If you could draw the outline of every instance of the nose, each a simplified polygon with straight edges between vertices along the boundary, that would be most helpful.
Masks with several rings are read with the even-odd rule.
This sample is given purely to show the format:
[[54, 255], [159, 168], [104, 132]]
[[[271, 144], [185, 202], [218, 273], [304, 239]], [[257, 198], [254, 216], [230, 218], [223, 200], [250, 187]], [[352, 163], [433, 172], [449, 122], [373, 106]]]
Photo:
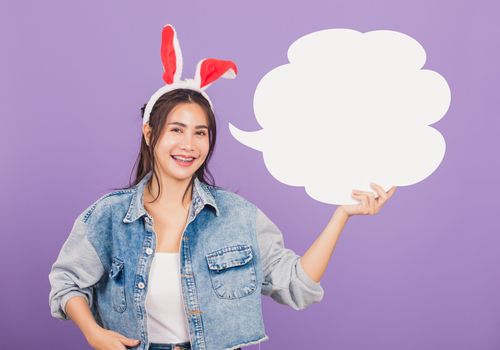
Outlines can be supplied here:
[[183, 138], [182, 141], [181, 149], [187, 150], [189, 151], [193, 150], [192, 139], [192, 135], [188, 134], [190, 133], [185, 133]]

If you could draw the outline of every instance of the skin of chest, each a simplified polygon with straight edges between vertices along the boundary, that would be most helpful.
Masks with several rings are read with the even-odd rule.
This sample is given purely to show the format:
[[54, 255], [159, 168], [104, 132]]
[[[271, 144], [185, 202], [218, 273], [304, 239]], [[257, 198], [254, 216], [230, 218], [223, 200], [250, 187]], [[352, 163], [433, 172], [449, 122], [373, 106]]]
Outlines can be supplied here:
[[157, 244], [156, 248], [156, 252], [179, 252], [181, 237], [186, 225], [189, 210], [180, 206], [166, 209], [149, 205], [146, 209], [153, 219], [153, 229], [156, 235]]

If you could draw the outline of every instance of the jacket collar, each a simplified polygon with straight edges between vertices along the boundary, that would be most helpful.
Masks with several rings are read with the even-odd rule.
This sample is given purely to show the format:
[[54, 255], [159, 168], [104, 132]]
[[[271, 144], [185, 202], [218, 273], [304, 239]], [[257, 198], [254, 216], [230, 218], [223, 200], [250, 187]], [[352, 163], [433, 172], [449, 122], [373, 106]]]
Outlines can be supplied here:
[[[125, 223], [129, 223], [133, 222], [144, 215], [146, 215], [146, 211], [143, 204], [143, 199], [144, 189], [152, 176], [152, 171], [149, 171], [136, 185], [132, 187], [132, 196], [127, 213], [122, 221]], [[209, 205], [214, 208], [217, 216], [220, 214], [214, 198], [208, 187], [208, 185], [200, 181], [195, 177], [192, 195], [192, 201], [190, 211], [190, 219], [198, 214], [202, 210], [205, 205]]]

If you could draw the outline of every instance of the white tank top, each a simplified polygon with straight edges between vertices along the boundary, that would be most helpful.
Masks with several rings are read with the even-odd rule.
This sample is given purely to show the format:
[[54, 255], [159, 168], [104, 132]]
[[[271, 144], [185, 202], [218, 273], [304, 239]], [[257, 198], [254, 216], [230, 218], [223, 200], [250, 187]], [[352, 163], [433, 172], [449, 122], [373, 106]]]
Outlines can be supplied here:
[[174, 253], [156, 252], [153, 258], [149, 276], [147, 293], [145, 303], [147, 314], [147, 323], [149, 338], [149, 342], [160, 343], [177, 343], [189, 341], [188, 325], [185, 313], [181, 287], [179, 259], [179, 253]]

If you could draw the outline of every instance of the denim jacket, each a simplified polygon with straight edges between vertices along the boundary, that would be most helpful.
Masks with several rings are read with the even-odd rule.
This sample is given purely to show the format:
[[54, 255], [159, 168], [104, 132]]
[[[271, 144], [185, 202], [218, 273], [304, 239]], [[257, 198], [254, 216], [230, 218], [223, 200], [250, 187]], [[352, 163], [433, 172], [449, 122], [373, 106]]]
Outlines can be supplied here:
[[[180, 276], [192, 350], [211, 350], [232, 349], [266, 340], [262, 312], [260, 294], [268, 295], [278, 302], [298, 310], [322, 299], [324, 290], [303, 271], [298, 254], [284, 247], [282, 233], [259, 208], [237, 194], [208, 185], [196, 179], [193, 186], [191, 206], [180, 246]], [[65, 312], [65, 306], [70, 297], [81, 296], [85, 298], [98, 325], [142, 342], [132, 349], [147, 350], [149, 345], [145, 301], [148, 285], [148, 277], [157, 242], [153, 227], [153, 219], [146, 211], [143, 204], [144, 187], [152, 176], [150, 171], [139, 183], [130, 188], [111, 192], [101, 197], [81, 213], [75, 221], [71, 231], [49, 273], [50, 288], [49, 301], [52, 316], [61, 319], [69, 319]]]

